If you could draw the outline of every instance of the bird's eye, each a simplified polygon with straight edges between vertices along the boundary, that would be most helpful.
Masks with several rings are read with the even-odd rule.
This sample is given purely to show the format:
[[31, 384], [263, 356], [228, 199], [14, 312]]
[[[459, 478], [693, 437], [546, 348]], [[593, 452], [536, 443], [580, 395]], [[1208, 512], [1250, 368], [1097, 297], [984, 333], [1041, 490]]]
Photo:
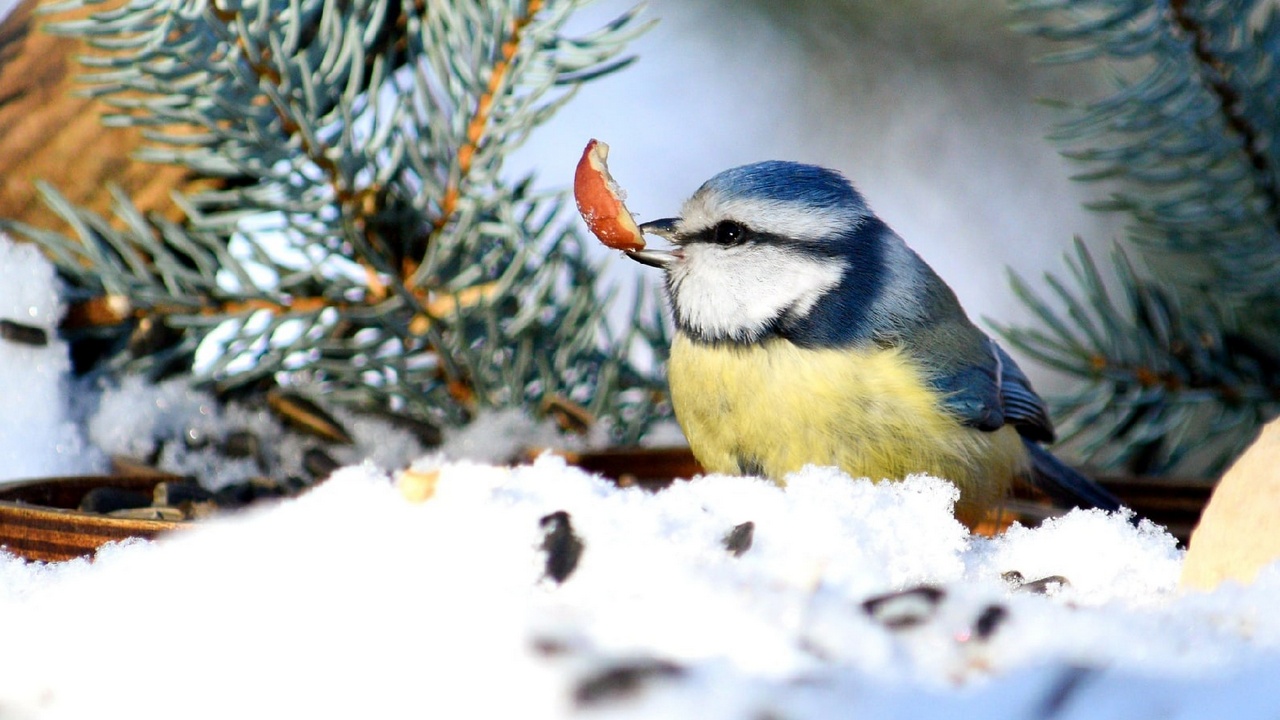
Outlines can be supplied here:
[[726, 220], [717, 224], [715, 228], [715, 241], [720, 244], [728, 245], [741, 243], [745, 240], [746, 230], [742, 225], [736, 222]]

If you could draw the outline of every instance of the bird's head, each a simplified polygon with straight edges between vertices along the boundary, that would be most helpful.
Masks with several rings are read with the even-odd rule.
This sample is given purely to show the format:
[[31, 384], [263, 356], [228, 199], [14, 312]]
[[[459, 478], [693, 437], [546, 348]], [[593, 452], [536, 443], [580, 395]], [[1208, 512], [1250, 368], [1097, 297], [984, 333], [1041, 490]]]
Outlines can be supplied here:
[[[632, 259], [664, 270], [677, 325], [692, 336], [709, 341], [755, 342], [789, 324], [805, 321], [821, 302], [861, 303], [859, 286], [870, 295], [881, 259], [882, 226], [847, 179], [835, 171], [794, 162], [768, 161], [726, 170], [706, 182], [684, 203], [680, 217], [652, 221], [639, 226], [643, 232], [665, 238], [675, 246], [672, 250], [644, 250], [628, 254]], [[850, 321], [855, 315], [846, 311], [843, 316]]]

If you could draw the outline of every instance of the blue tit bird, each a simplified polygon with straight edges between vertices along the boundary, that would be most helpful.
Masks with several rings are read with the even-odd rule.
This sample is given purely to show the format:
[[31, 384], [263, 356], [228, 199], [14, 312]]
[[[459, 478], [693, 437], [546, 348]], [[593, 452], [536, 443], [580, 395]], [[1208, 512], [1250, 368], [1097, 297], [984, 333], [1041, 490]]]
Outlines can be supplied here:
[[663, 270], [676, 330], [670, 352], [668, 375], [673, 409], [696, 458], [710, 472], [764, 476], [778, 480], [808, 464], [837, 466], [853, 477], [900, 479], [912, 473], [928, 473], [952, 481], [961, 492], [956, 514], [971, 523], [1002, 502], [1015, 478], [1026, 478], [1062, 504], [1116, 510], [1120, 503], [1108, 491], [1063, 464], [1040, 445], [1055, 439], [1047, 409], [1011, 356], [969, 320], [951, 288], [873, 212], [843, 174], [795, 162], [768, 161], [727, 170], [707, 181], [684, 203], [680, 216], [644, 223], [640, 230], [670, 240], [674, 249], [628, 252], [631, 259]]

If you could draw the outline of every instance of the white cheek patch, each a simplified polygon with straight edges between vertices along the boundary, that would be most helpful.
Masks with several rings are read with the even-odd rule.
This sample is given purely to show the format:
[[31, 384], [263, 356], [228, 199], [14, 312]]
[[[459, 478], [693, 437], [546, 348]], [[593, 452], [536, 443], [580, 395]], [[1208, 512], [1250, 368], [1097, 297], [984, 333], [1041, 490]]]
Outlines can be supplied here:
[[791, 202], [748, 197], [727, 198], [712, 192], [698, 192], [684, 204], [678, 229], [680, 234], [691, 234], [713, 226], [722, 220], [734, 220], [753, 230], [803, 242], [814, 242], [847, 233], [871, 214], [863, 204], [819, 207]]
[[678, 319], [694, 333], [709, 338], [755, 339], [776, 319], [785, 313], [801, 316], [808, 314], [819, 299], [838, 284], [843, 274], [844, 265], [836, 260], [818, 260], [782, 248], [766, 245], [721, 246], [696, 242], [683, 248], [684, 258], [669, 270], [672, 297]]

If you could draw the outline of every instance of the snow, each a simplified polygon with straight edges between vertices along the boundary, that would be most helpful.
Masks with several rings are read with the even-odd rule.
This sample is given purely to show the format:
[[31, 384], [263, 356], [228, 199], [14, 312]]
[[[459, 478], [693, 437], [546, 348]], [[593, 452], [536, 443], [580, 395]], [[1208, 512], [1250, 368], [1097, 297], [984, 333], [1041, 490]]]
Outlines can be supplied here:
[[[1265, 569], [1254, 584], [1188, 594], [1177, 587], [1183, 552], [1163, 529], [1125, 514], [1078, 510], [1033, 529], [1016, 526], [995, 539], [970, 535], [951, 515], [957, 492], [944, 480], [922, 476], [877, 485], [827, 468], [806, 468], [781, 486], [751, 478], [706, 475], [657, 492], [618, 487], [549, 453], [527, 463], [505, 464], [528, 448], [564, 443], [550, 428], [511, 412], [486, 414], [432, 451], [385, 422], [333, 409], [355, 438], [352, 447], [332, 450], [345, 468], [301, 496], [202, 521], [158, 539], [107, 545], [93, 559], [38, 564], [0, 550], [0, 718], [160, 717], [883, 718], [1272, 718], [1280, 704], [1280, 566]], [[274, 469], [296, 472], [309, 445], [259, 408], [227, 405], [174, 381], [152, 387], [133, 379], [103, 390], [82, 430], [70, 408], [65, 345], [52, 336], [45, 348], [0, 341], [0, 453], [12, 476], [92, 471], [111, 453], [152, 456], [169, 469], [197, 474], [215, 487], [260, 472], [257, 461], [229, 460], [215, 449], [230, 432], [246, 430], [259, 437]], [[52, 330], [61, 312], [52, 273], [27, 248], [0, 243], [0, 309], [6, 318]], [[409, 481], [435, 475], [430, 499], [414, 503]]]
[[0, 319], [44, 331], [48, 343], [42, 346], [11, 342], [0, 338], [0, 408], [4, 408], [0, 437], [0, 481], [40, 475], [74, 474], [100, 468], [103, 460], [89, 449], [68, 405], [63, 388], [70, 365], [66, 344], [58, 339], [55, 329], [65, 310], [59, 297], [54, 270], [34, 246], [14, 243], [0, 235]]
[[[1271, 717], [1280, 699], [1280, 623], [1272, 613], [1280, 582], [1274, 567], [1255, 586], [1181, 596], [1173, 585], [1181, 555], [1167, 534], [1116, 515], [1079, 511], [1040, 529], [1019, 528], [997, 539], [973, 538], [950, 517], [954, 488], [932, 477], [878, 485], [814, 467], [792, 477], [784, 489], [759, 480], [709, 475], [657, 493], [616, 487], [547, 455], [526, 466], [504, 467], [466, 461], [422, 460], [440, 472], [434, 497], [418, 504], [405, 501], [391, 475], [370, 463], [349, 467], [300, 498], [198, 525], [154, 542], [133, 541], [103, 549], [95, 562], [31, 563], [0, 555], [0, 606], [6, 652], [0, 653], [0, 705], [6, 717], [62, 718], [129, 712], [136, 716], [225, 716], [404, 717], [984, 717]], [[581, 560], [561, 585], [546, 577], [543, 517], [564, 510], [583, 545]], [[942, 589], [936, 606], [893, 597], [919, 624], [894, 630], [862, 609], [867, 598], [923, 583]], [[1071, 584], [1052, 596], [1022, 593], [1000, 576], [1008, 571], [1064, 574]], [[745, 520], [756, 524], [752, 545], [737, 558], [723, 548], [724, 534]], [[1008, 613], [984, 639], [974, 631], [977, 619], [993, 605]]]

